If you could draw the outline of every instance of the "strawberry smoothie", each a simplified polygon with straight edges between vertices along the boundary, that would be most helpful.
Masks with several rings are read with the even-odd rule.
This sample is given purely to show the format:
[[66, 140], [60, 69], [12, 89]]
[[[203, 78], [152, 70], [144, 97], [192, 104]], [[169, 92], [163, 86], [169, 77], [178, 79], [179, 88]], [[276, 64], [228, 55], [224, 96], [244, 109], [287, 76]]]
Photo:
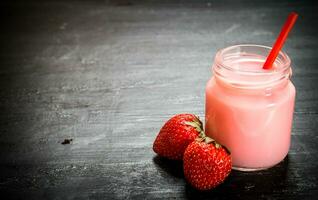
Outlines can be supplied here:
[[206, 88], [206, 115], [205, 122], [206, 134], [225, 146], [230, 150], [232, 157], [234, 169], [246, 171], [258, 170], [268, 168], [282, 161], [287, 154], [290, 146], [291, 131], [295, 96], [295, 88], [290, 80], [290, 60], [286, 54], [281, 51], [271, 70], [263, 70], [262, 66], [270, 49], [269, 47], [254, 45], [237, 45], [222, 50], [217, 53], [213, 67], [213, 76], [208, 82]]

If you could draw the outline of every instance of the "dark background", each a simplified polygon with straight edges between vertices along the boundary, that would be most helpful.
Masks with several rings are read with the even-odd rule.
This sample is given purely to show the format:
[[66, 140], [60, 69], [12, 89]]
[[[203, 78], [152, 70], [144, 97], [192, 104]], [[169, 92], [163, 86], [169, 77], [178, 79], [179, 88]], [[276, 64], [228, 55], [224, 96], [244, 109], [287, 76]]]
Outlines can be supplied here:
[[[318, 152], [318, 75], [317, 47], [318, 7], [314, 1], [254, 1], [250, 0], [234, 1], [96, 1], [39, 1], [1, 1], [0, 67], [0, 199], [196, 199], [200, 198], [214, 199], [314, 199], [317, 194]], [[292, 59], [293, 75], [292, 80], [297, 89], [297, 94], [292, 135], [292, 144], [288, 157], [280, 164], [269, 170], [251, 173], [233, 171], [228, 179], [221, 185], [209, 192], [199, 193], [188, 185], [183, 178], [181, 163], [168, 161], [155, 156], [152, 150], [152, 144], [157, 133], [165, 121], [174, 114], [188, 112], [198, 114], [204, 120], [204, 92], [205, 84], [212, 74], [210, 68], [217, 50], [226, 46], [243, 43], [253, 43], [271, 46], [290, 11], [295, 11], [301, 14], [284, 48]], [[65, 138], [74, 139], [70, 144], [61, 145]]]

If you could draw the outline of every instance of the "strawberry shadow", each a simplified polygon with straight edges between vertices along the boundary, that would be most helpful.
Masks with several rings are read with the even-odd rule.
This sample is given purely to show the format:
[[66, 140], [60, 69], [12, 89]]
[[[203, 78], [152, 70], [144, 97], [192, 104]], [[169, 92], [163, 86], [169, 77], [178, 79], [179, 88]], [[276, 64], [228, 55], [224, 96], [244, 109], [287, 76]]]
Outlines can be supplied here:
[[215, 188], [208, 191], [198, 191], [188, 184], [186, 184], [185, 189], [185, 195], [187, 199], [258, 199], [258, 197], [271, 198], [275, 195], [284, 195], [283, 191], [287, 197], [289, 189], [295, 187], [296, 190], [295, 182], [291, 181], [290, 172], [288, 173], [291, 169], [289, 165], [289, 160], [288, 155], [282, 162], [275, 166], [269, 169], [260, 171], [250, 172], [244, 172], [233, 170], [227, 179], [221, 184]]
[[160, 168], [163, 171], [167, 174], [174, 177], [179, 178], [184, 178], [183, 169], [183, 162], [181, 161], [171, 160], [161, 157], [157, 155], [153, 158], [153, 162], [155, 163], [156, 167]]

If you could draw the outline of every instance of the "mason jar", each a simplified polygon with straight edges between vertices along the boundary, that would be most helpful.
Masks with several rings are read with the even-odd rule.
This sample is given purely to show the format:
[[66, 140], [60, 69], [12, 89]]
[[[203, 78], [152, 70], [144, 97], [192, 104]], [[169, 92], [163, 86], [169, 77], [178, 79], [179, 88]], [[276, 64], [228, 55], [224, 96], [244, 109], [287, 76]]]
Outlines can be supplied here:
[[290, 79], [291, 75], [290, 60], [287, 54], [281, 51], [275, 61], [272, 68], [267, 70], [261, 68], [272, 47], [248, 44], [232, 46], [219, 50], [216, 55], [212, 69], [214, 73], [206, 86], [206, 113], [205, 122], [206, 134], [225, 146], [231, 153], [234, 170], [251, 171], [265, 169], [275, 165], [284, 159], [289, 150], [291, 138], [291, 132], [295, 98], [295, 88]]

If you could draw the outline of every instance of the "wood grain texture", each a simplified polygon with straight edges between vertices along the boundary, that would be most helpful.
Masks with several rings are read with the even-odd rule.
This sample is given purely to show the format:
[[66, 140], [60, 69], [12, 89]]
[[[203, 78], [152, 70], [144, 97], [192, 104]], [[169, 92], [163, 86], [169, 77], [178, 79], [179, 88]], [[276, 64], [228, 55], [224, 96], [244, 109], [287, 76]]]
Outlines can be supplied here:
[[[8, 199], [217, 199], [313, 199], [318, 193], [318, 136], [318, 62], [316, 58], [318, 46], [318, 23], [317, 4], [311, 1], [199, 1], [43, 1], [31, 0], [27, 2], [19, 1], [1, 2], [0, 64], [0, 194]], [[183, 177], [181, 163], [169, 161], [156, 157], [152, 150], [152, 142], [163, 123], [173, 114], [187, 112], [195, 113], [204, 118], [204, 87], [211, 74], [210, 68], [217, 49], [240, 43], [272, 44], [289, 11], [298, 11], [300, 17], [284, 48], [293, 60], [293, 79], [297, 92], [291, 147], [288, 157], [283, 162], [269, 170], [252, 173], [233, 172], [224, 184], [209, 192], [199, 193], [186, 184]], [[70, 145], [61, 145], [65, 138], [73, 138]]]

